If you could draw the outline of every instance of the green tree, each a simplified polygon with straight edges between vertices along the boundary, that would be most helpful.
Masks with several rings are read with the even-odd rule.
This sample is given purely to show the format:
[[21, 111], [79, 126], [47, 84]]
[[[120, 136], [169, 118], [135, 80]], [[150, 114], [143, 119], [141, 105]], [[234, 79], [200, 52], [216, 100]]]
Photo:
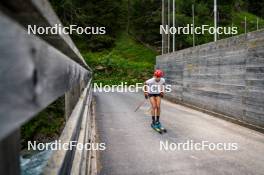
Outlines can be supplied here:
[[117, 33], [125, 28], [126, 17], [126, 13], [125, 4], [122, 0], [114, 0], [116, 1], [108, 0], [88, 0], [90, 1], [82, 0], [50, 0], [53, 6], [59, 17], [64, 25], [69, 25], [74, 24], [83, 27], [91, 26], [98, 27], [106, 27], [106, 35], [85, 35], [87, 34], [80, 35], [74, 34], [72, 37], [77, 44], [81, 45], [82, 49], [86, 49], [96, 51], [111, 47], [113, 46]]

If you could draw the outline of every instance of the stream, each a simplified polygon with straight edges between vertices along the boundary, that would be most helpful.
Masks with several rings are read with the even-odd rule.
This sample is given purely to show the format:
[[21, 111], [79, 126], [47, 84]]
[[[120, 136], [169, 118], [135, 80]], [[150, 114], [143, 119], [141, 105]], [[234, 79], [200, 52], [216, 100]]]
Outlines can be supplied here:
[[46, 151], [33, 152], [26, 156], [20, 156], [20, 160], [21, 172], [22, 175], [37, 175], [41, 174], [43, 170], [47, 163], [47, 162], [51, 155], [52, 151], [50, 150], [44, 150]]

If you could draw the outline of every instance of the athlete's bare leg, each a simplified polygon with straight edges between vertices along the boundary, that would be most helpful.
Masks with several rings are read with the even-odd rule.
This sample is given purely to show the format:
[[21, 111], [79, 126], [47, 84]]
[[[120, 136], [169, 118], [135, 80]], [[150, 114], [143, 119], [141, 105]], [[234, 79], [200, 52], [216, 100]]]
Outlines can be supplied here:
[[156, 105], [156, 116], [160, 116], [160, 113], [161, 109], [160, 111], [161, 98], [162, 97], [159, 96], [155, 97]]
[[153, 116], [157, 116], [155, 115], [157, 107], [155, 97], [151, 97], [149, 98], [151, 105], [151, 115]]

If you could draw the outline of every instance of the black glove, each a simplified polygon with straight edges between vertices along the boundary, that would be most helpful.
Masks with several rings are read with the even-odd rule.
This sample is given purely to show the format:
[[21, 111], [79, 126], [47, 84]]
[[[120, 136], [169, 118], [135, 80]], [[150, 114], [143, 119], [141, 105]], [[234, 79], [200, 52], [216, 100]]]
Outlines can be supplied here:
[[145, 99], [148, 99], [148, 95], [146, 93], [145, 95]]

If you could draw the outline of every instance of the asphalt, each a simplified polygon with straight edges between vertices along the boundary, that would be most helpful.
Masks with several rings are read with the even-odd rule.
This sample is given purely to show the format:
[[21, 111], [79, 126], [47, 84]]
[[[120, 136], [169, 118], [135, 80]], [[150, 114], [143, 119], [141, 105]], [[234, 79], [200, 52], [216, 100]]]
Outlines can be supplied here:
[[[147, 101], [137, 112], [134, 112], [137, 106], [145, 98], [137, 93], [96, 93], [96, 118], [97, 130], [99, 137], [99, 141], [106, 144], [106, 150], [99, 152], [100, 171], [100, 175], [184, 175], [259, 175], [264, 174], [264, 134], [258, 132], [218, 118], [196, 111], [192, 109], [163, 100], [161, 108], [162, 112], [161, 117], [161, 122], [168, 132], [161, 135], [153, 130], [150, 126], [151, 120], [149, 113], [150, 106]], [[204, 142], [213, 144], [220, 143], [227, 145], [229, 143], [236, 144], [237, 150], [211, 150], [207, 148], [203, 150], [184, 150], [182, 149], [160, 150], [160, 144], [168, 142], [173, 149], [176, 144], [189, 142], [200, 143]], [[230, 149], [230, 147], [225, 148]]]

